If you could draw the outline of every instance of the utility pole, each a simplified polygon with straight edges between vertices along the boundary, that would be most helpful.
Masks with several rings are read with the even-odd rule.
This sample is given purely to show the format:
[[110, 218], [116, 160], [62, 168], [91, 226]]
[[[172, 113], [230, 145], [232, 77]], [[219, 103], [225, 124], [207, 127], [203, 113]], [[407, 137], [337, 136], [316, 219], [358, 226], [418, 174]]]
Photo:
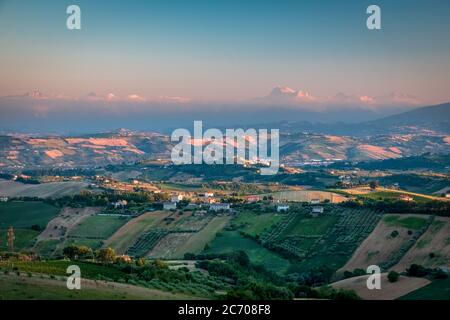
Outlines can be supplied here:
[[8, 247], [10, 252], [14, 252], [14, 243], [15, 237], [14, 230], [12, 226], [11, 225], [8, 229], [7, 234], [8, 243]]

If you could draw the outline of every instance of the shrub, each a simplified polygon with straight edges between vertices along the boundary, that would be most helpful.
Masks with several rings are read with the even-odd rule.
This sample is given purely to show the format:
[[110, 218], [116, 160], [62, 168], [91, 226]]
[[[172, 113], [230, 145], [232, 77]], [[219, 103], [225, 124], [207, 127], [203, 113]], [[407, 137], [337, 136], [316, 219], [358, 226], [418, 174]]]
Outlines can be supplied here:
[[395, 230], [391, 232], [391, 237], [394, 238], [398, 236], [399, 234], [400, 233], [396, 230]]
[[417, 277], [423, 277], [427, 275], [428, 273], [427, 269], [420, 265], [416, 264], [412, 264], [406, 271], [408, 276]]
[[30, 229], [36, 231], [42, 231], [43, 229], [42, 227], [36, 224], [35, 224], [31, 226]]
[[103, 263], [111, 263], [115, 261], [116, 260], [116, 256], [115, 252], [112, 248], [108, 247], [109, 248], [104, 248], [100, 249], [96, 252], [96, 256], [97, 260]]
[[93, 253], [92, 249], [86, 246], [69, 245], [63, 249], [63, 255], [68, 258], [72, 260], [91, 258], [92, 258], [93, 254]]
[[358, 300], [362, 299], [352, 290], [342, 289], [336, 289], [329, 286], [325, 286], [317, 289], [316, 288], [318, 298], [324, 299], [341, 300]]
[[400, 274], [394, 271], [391, 271], [389, 272], [387, 277], [389, 282], [393, 283], [398, 281], [399, 275]]

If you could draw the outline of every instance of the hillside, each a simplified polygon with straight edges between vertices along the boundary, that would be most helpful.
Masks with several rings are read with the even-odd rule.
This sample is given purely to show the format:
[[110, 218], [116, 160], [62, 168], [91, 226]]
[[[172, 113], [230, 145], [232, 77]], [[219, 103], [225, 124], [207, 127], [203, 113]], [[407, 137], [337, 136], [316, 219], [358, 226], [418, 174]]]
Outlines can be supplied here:
[[15, 299], [42, 300], [46, 299], [55, 300], [70, 300], [74, 299], [81, 300], [183, 300], [200, 299], [190, 295], [140, 287], [132, 285], [113, 282], [82, 279], [82, 290], [68, 290], [66, 286], [66, 282], [59, 279], [53, 279], [36, 275], [31, 277], [25, 274], [17, 276], [16, 274], [8, 275], [1, 274], [0, 277], [1, 284], [0, 289], [0, 300], [9, 299]]
[[364, 276], [355, 277], [339, 281], [332, 284], [332, 287], [337, 288], [353, 290], [363, 299], [368, 300], [394, 300], [423, 287], [429, 284], [429, 280], [422, 278], [414, 278], [401, 276], [398, 281], [394, 283], [390, 283], [387, 278], [387, 273], [383, 273], [381, 276], [381, 290], [369, 290], [366, 283], [369, 276], [364, 275]]
[[146, 155], [155, 158], [168, 158], [171, 145], [167, 136], [154, 133], [139, 133], [120, 130], [122, 131], [102, 134], [94, 134], [87, 136], [74, 136], [70, 137], [56, 136], [45, 136], [37, 138], [23, 135], [0, 136], [0, 143], [2, 147], [0, 151], [0, 167], [5, 167], [19, 169], [28, 169], [40, 167], [73, 167], [92, 166], [135, 161]]
[[419, 108], [406, 112], [373, 121], [368, 122], [367, 125], [376, 130], [396, 131], [415, 130], [416, 132], [420, 130], [428, 130], [450, 134], [450, 103], [447, 103], [438, 105]]
[[434, 268], [439, 267], [448, 266], [450, 259], [450, 218], [444, 217], [436, 217], [425, 233], [420, 237], [414, 245], [393, 268], [395, 270], [402, 271], [412, 264], [419, 264], [428, 267]]
[[[64, 137], [44, 136], [37, 138], [21, 135], [0, 136], [0, 169], [69, 168], [103, 166], [109, 164], [129, 163], [144, 159], [170, 159], [170, 154], [173, 144], [168, 136], [155, 133], [121, 131], [106, 134]], [[361, 137], [306, 133], [282, 133], [280, 135], [280, 155], [282, 163], [293, 164], [301, 164], [313, 161], [336, 160], [363, 161], [393, 159], [426, 153], [450, 153], [450, 138], [444, 135], [426, 133], [414, 134], [386, 134]]]
[[[340, 270], [340, 272], [347, 271], [352, 271], [355, 269], [366, 269], [367, 266], [375, 264], [385, 269], [391, 267], [402, 257], [398, 256], [398, 252], [403, 252], [411, 246], [410, 243], [415, 243], [416, 239], [421, 235], [421, 229], [427, 225], [428, 216], [424, 215], [385, 215], [373, 231], [362, 243], [355, 252], [351, 258]], [[397, 271], [402, 271], [410, 265], [403, 265], [403, 269]]]

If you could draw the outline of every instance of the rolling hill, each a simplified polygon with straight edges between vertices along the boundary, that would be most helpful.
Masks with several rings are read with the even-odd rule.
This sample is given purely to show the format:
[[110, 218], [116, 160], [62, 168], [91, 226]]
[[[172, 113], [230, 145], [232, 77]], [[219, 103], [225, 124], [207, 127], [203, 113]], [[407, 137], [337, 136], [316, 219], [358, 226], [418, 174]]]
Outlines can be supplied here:
[[[73, 168], [103, 166], [109, 164], [130, 163], [144, 159], [170, 159], [170, 153], [174, 143], [170, 141], [170, 137], [155, 133], [133, 132], [113, 132], [100, 136], [96, 135], [63, 137], [47, 136], [37, 138], [23, 135], [0, 136], [0, 169], [11, 169], [15, 170], [45, 168]], [[387, 134], [362, 137], [304, 133], [280, 133], [280, 155], [282, 163], [293, 164], [319, 160], [332, 160], [365, 161], [393, 159], [421, 154], [425, 152], [446, 154], [450, 152], [450, 137], [436, 134]]]

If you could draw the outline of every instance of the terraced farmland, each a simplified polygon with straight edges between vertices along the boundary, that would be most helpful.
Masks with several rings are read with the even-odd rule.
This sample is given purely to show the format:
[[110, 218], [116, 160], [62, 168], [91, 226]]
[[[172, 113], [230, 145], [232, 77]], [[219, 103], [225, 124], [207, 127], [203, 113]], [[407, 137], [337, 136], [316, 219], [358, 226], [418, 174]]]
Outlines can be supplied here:
[[114, 248], [118, 254], [124, 254], [130, 246], [131, 247], [138, 240], [141, 235], [149, 230], [154, 227], [157, 227], [162, 221], [165, 218], [169, 215], [167, 212], [161, 211], [154, 212], [149, 212], [132, 219], [129, 221], [119, 229], [106, 241], [105, 245]]
[[132, 256], [139, 257], [145, 256], [161, 239], [169, 233], [169, 231], [165, 229], [153, 229], [141, 235], [137, 241], [127, 250], [127, 253]]
[[157, 258], [170, 259], [180, 257], [176, 255], [177, 250], [184, 244], [188, 242], [189, 238], [191, 238], [194, 233], [190, 232], [174, 232], [169, 233], [162, 238], [153, 248], [147, 255], [150, 258]]
[[259, 236], [259, 242], [267, 248], [280, 253], [289, 258], [293, 258], [299, 262], [291, 265], [289, 272], [298, 272], [325, 265], [336, 270], [346, 262], [359, 245], [372, 231], [382, 215], [370, 210], [345, 208], [333, 205], [324, 205], [324, 213], [316, 217], [310, 215], [312, 206], [306, 205], [294, 209], [283, 215], [283, 219]]
[[300, 265], [300, 269], [304, 270], [322, 266], [326, 266], [332, 270], [336, 270], [344, 265], [361, 243], [374, 229], [382, 215], [372, 210], [360, 209], [337, 208], [333, 209], [333, 213], [339, 216], [338, 222], [330, 228], [327, 231], [309, 250], [305, 258]]
[[187, 240], [180, 245], [176, 247], [173, 251], [172, 257], [175, 259], [183, 258], [185, 253], [191, 253], [198, 254], [204, 249], [205, 245], [215, 238], [216, 234], [222, 230], [230, 219], [230, 217], [226, 216], [218, 216], [220, 217], [215, 217], [200, 231], [195, 233], [191, 233]]
[[277, 224], [261, 236], [261, 243], [268, 248], [278, 251], [280, 251], [289, 256], [297, 258], [304, 258], [307, 254], [309, 250], [322, 236], [332, 225], [336, 223], [339, 218], [338, 214], [327, 212], [329, 213], [312, 218], [309, 214], [311, 210], [311, 206], [305, 206], [296, 210], [291, 211]]
[[213, 216], [199, 216], [189, 215], [191, 216], [184, 217], [179, 220], [174, 224], [173, 229], [175, 229], [179, 232], [197, 232], [204, 228], [211, 220]]

